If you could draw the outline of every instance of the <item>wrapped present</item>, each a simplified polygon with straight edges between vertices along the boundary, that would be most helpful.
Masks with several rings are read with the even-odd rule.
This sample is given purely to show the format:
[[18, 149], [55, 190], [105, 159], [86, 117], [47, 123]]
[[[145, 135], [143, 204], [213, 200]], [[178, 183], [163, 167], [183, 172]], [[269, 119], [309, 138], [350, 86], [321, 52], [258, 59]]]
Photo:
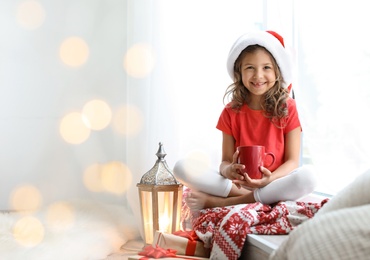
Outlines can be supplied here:
[[195, 256], [208, 258], [210, 254], [210, 250], [204, 247], [204, 243], [200, 240], [194, 231], [177, 231], [172, 234], [156, 231], [153, 242], [153, 247], [158, 246], [165, 249], [170, 249], [175, 250], [177, 255]]

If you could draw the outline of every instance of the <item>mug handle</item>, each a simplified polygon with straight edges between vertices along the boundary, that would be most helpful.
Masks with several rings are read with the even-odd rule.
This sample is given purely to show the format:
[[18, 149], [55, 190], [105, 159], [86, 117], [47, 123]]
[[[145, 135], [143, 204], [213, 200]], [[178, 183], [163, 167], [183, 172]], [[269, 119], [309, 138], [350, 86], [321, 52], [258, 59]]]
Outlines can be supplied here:
[[273, 165], [275, 161], [275, 155], [271, 152], [267, 152], [266, 154], [265, 152], [265, 156], [266, 158], [269, 154], [272, 158], [272, 162], [267, 166], [263, 166], [267, 168]]

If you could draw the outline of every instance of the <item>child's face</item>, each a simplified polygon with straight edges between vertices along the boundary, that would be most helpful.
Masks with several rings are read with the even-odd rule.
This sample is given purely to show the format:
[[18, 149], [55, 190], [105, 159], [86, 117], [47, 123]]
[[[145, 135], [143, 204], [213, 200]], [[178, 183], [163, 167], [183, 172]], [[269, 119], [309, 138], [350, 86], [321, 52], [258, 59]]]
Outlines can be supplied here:
[[250, 91], [252, 99], [256, 97], [260, 97], [273, 87], [276, 81], [276, 77], [275, 68], [271, 57], [269, 53], [262, 49], [258, 49], [252, 53], [246, 53], [244, 57], [241, 61], [241, 73], [243, 85]]

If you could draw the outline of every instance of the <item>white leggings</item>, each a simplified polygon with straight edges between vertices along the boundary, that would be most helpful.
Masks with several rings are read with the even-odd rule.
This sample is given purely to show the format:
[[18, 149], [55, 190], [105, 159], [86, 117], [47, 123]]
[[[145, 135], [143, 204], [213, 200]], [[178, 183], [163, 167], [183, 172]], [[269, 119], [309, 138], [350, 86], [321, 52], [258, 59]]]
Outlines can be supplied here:
[[[263, 188], [254, 189], [254, 197], [256, 201], [265, 204], [271, 204], [279, 201], [296, 200], [314, 191], [316, 184], [316, 180], [312, 166], [303, 166], [296, 169], [289, 174], [272, 182]], [[177, 162], [173, 170], [176, 178], [186, 186], [192, 189], [204, 192], [216, 196], [227, 197], [233, 185], [232, 181], [220, 175], [219, 171], [212, 169], [210, 169], [197, 160], [182, 160]]]

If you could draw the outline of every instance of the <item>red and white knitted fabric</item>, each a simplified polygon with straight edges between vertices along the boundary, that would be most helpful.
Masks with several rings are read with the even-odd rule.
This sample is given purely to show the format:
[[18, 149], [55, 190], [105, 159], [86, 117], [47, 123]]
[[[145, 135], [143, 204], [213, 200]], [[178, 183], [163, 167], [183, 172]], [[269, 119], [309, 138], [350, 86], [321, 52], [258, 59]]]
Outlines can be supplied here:
[[191, 212], [191, 218], [192, 226], [199, 238], [203, 241], [206, 248], [211, 248], [211, 252], [210, 259], [227, 259], [232, 260], [240, 257], [247, 234], [281, 235], [290, 233], [295, 227], [307, 219], [312, 218], [315, 214], [329, 199], [325, 199], [320, 203], [290, 201], [280, 202], [274, 206], [264, 205], [260, 203], [245, 204], [241, 204], [233, 206], [209, 208], [194, 212]]

